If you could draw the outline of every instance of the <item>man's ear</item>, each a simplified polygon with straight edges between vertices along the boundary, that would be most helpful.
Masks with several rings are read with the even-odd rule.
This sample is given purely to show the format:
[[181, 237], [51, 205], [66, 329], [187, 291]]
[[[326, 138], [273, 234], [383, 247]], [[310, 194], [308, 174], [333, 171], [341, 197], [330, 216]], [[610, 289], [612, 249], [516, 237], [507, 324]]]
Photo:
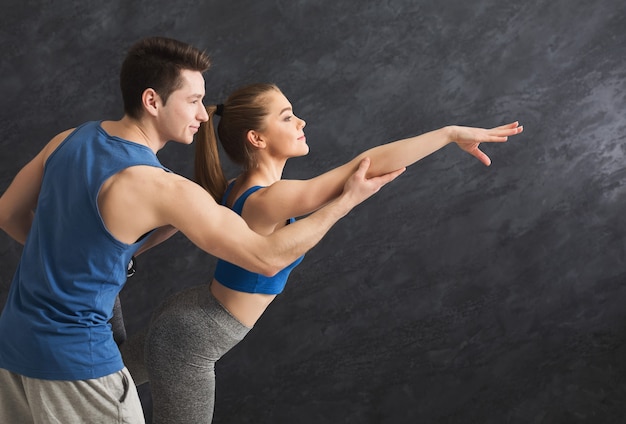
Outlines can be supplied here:
[[157, 116], [158, 109], [161, 105], [161, 101], [160, 97], [156, 91], [151, 88], [147, 88], [142, 94], [142, 103], [145, 110], [152, 116]]
[[266, 143], [263, 137], [257, 132], [253, 130], [249, 130], [247, 133], [247, 141], [254, 147], [258, 149], [262, 149], [266, 147]]

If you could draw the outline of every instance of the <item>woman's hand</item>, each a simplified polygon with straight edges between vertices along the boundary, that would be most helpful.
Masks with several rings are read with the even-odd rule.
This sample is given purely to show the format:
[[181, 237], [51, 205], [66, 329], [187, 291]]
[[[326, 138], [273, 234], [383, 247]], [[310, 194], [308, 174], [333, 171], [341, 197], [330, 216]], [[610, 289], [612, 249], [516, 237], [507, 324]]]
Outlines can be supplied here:
[[451, 126], [451, 136], [453, 141], [463, 150], [475, 157], [488, 167], [491, 163], [490, 158], [483, 152], [479, 148], [480, 143], [485, 142], [506, 142], [509, 136], [517, 135], [523, 131], [523, 127], [517, 121], [512, 123], [489, 129], [478, 128], [458, 126]]

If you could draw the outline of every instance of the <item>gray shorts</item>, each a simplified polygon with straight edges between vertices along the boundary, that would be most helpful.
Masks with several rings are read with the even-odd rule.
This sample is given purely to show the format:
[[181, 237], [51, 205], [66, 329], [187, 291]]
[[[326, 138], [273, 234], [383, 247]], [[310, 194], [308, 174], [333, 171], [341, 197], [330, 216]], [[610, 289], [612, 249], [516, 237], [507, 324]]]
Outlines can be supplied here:
[[145, 424], [143, 412], [137, 390], [130, 374], [125, 368], [120, 371], [100, 378], [74, 381], [36, 379], [23, 376], [0, 368], [0, 423], [39, 424], [73, 424], [96, 423]]

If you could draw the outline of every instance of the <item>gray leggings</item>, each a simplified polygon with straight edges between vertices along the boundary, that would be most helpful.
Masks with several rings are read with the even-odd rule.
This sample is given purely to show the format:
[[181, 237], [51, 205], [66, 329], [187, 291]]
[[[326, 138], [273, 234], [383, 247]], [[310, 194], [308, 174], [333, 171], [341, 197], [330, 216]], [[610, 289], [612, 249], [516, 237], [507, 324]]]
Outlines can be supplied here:
[[184, 424], [210, 423], [213, 416], [215, 392], [215, 362], [246, 336], [250, 329], [239, 322], [212, 296], [208, 285], [202, 285], [185, 290], [171, 297], [154, 313], [148, 334], [145, 338], [145, 364], [147, 375], [143, 373], [138, 346], [142, 345], [141, 334], [121, 345], [125, 363], [137, 384], [141, 384], [145, 379], [149, 379], [153, 402], [153, 423]]

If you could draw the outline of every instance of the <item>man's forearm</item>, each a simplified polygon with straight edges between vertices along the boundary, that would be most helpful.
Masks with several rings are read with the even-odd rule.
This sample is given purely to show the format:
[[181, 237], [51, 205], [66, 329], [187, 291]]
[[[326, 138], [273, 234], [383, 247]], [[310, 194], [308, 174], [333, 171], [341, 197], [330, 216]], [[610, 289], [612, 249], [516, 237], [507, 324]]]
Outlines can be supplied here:
[[276, 231], [268, 237], [268, 249], [265, 253], [265, 260], [270, 264], [274, 274], [286, 267], [313, 247], [322, 239], [336, 222], [349, 213], [355, 204], [344, 196], [339, 196], [322, 208], [305, 218], [299, 220]]
[[265, 256], [271, 265], [276, 267], [276, 272], [288, 265], [318, 243], [321, 239], [336, 222], [350, 212], [353, 207], [359, 204], [377, 192], [383, 186], [393, 180], [403, 172], [405, 168], [398, 169], [389, 173], [368, 179], [366, 174], [370, 164], [370, 158], [363, 158], [357, 170], [348, 180], [344, 186], [344, 190], [340, 195], [318, 211], [294, 224], [287, 226], [272, 235], [279, 238], [271, 241], [274, 243], [272, 254]]
[[171, 226], [165, 226], [157, 229], [151, 234], [146, 242], [135, 252], [135, 256], [138, 256], [144, 252], [150, 249], [167, 240], [172, 236], [179, 230]]

